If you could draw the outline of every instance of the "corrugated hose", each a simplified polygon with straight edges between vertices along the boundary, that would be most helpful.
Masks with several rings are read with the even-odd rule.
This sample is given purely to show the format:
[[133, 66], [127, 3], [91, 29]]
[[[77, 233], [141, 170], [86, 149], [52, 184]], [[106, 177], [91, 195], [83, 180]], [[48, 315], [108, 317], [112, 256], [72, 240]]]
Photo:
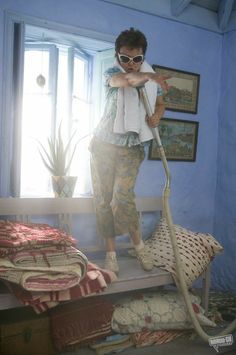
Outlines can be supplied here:
[[[158, 127], [154, 128], [151, 128], [153, 136], [156, 141], [166, 176], [166, 180], [162, 196], [163, 201], [163, 205], [164, 217], [166, 218], [170, 235], [171, 242], [176, 262], [177, 282], [176, 286], [183, 296], [187, 309], [193, 325], [197, 333], [203, 340], [209, 342], [213, 335], [208, 335], [203, 329], [200, 324], [197, 318], [193, 309], [191, 300], [189, 296], [188, 289], [185, 280], [179, 250], [170, 208], [169, 203], [170, 190], [171, 182], [171, 176], [168, 165], [165, 153], [160, 137]], [[153, 112], [144, 86], [137, 88], [138, 90], [148, 117], [152, 116]], [[233, 331], [236, 327], [236, 318], [232, 323], [221, 332], [214, 336], [214, 338], [217, 336], [227, 335]]]

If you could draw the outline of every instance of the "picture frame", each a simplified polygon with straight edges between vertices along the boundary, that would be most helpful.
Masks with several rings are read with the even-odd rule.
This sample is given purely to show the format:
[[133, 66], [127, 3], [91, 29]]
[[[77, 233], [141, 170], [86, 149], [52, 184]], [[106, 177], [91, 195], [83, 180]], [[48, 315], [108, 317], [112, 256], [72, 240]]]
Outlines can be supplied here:
[[[198, 132], [199, 122], [195, 121], [191, 121], [179, 119], [166, 118], [162, 118], [158, 127], [159, 132], [161, 140], [166, 156], [167, 160], [176, 161], [183, 161], [194, 162], [196, 159]], [[159, 148], [154, 138], [149, 146], [148, 159], [151, 160], [160, 160]]]
[[154, 71], [161, 75], [171, 77], [165, 80], [168, 86], [168, 91], [164, 98], [165, 105], [167, 110], [174, 111], [196, 114], [198, 109], [198, 101], [200, 81], [200, 74], [179, 70], [157, 65], [153, 65]]

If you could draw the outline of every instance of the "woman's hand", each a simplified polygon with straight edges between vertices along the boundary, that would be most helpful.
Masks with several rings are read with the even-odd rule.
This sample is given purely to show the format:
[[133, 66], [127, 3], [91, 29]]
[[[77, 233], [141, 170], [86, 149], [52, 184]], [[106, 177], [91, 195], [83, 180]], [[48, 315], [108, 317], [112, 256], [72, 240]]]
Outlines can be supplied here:
[[156, 98], [155, 109], [153, 115], [149, 116], [151, 117], [146, 116], [146, 121], [148, 125], [150, 128], [154, 128], [158, 126], [162, 117], [163, 117], [165, 109], [165, 106], [163, 96], [159, 96]]
[[153, 81], [157, 83], [159, 83], [162, 88], [164, 95], [167, 94], [169, 87], [166, 81], [167, 79], [171, 78], [171, 76], [167, 76], [161, 75], [157, 73], [148, 73], [149, 80]]
[[134, 72], [125, 73], [121, 73], [113, 75], [109, 83], [111, 87], [138, 87], [143, 86], [148, 80], [153, 81], [160, 84], [162, 88], [164, 96], [166, 94], [167, 94], [169, 87], [166, 81], [171, 76], [163, 76], [157, 73], [149, 72], [136, 72], [132, 71]]
[[154, 128], [158, 126], [160, 122], [161, 118], [158, 113], [154, 113], [153, 115], [149, 117], [147, 116], [146, 115], [146, 120], [148, 125], [150, 128]]
[[147, 73], [139, 72], [132, 72], [125, 74], [128, 84], [132, 87], [136, 87], [143, 86], [149, 79], [147, 75]]

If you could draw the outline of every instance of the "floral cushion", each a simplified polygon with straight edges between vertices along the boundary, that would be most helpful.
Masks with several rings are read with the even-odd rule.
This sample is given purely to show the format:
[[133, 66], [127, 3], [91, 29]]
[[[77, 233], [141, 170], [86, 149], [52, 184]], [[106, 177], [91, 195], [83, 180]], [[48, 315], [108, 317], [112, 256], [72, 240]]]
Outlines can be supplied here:
[[[176, 291], [171, 291], [148, 292], [143, 294], [137, 294], [131, 297], [126, 297], [116, 304], [112, 317], [112, 329], [119, 333], [132, 333], [147, 330], [178, 329], [187, 329], [192, 327], [192, 325], [182, 296]], [[193, 308], [201, 325], [205, 326], [216, 327], [215, 323], [209, 320], [204, 314], [202, 307], [200, 305], [200, 298], [190, 293], [191, 301], [192, 299]]]
[[[215, 255], [219, 254], [224, 248], [216, 241], [212, 235], [194, 232], [184, 228], [178, 225], [174, 225], [176, 235], [181, 259], [182, 261], [182, 266], [187, 286], [190, 287], [195, 280], [202, 274]], [[155, 231], [151, 237], [145, 241], [145, 243], [149, 251], [153, 256], [155, 265], [164, 269], [172, 273], [172, 274], [175, 279], [176, 271], [176, 266], [170, 238], [168, 225], [166, 219], [161, 219]]]

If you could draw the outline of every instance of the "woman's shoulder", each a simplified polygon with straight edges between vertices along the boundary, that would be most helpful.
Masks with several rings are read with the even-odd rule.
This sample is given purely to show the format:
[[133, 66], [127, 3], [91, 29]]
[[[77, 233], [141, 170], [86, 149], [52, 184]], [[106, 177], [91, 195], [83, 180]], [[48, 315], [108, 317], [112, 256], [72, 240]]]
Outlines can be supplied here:
[[[110, 80], [112, 76], [121, 72], [121, 71], [118, 67], [114, 66], [109, 68], [104, 72], [105, 81], [105, 85], [109, 90], [110, 93], [116, 91], [117, 91], [117, 88], [111, 88], [109, 84]], [[110, 89], [112, 89], [111, 92], [110, 91]]]
[[105, 76], [110, 76], [114, 74], [120, 73], [121, 72], [120, 68], [116, 67], [118, 66], [112, 66], [114, 67], [110, 67], [107, 69], [106, 70], [104, 73]]

